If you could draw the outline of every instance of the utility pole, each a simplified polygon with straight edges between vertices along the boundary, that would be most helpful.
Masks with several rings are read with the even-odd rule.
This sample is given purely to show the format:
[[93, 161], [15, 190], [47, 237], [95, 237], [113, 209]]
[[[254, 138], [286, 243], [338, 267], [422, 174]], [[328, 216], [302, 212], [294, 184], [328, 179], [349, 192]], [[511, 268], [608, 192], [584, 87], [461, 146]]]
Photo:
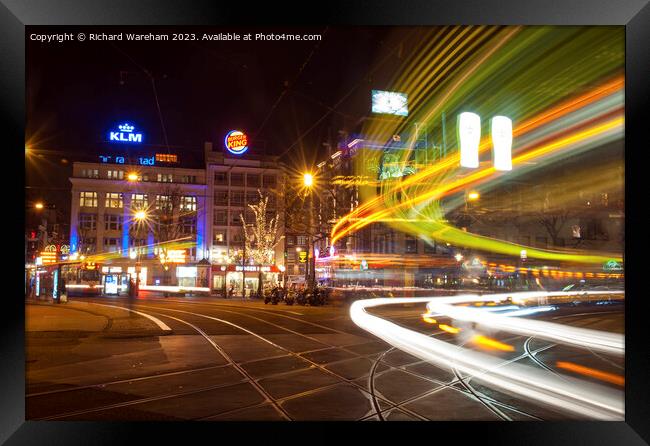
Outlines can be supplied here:
[[[243, 246], [242, 265], [242, 300], [245, 300], [246, 295], [245, 294], [245, 276], [246, 256], [246, 242], [244, 238]], [[247, 230], [245, 226], [244, 228], [245, 232]]]

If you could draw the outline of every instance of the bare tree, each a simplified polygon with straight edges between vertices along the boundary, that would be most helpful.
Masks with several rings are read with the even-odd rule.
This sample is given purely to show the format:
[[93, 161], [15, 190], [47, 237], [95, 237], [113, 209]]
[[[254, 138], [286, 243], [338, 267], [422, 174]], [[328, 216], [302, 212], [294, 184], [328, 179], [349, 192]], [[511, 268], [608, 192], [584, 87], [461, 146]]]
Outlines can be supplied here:
[[[275, 262], [275, 249], [284, 236], [278, 236], [278, 229], [279, 215], [276, 211], [276, 215], [267, 221], [267, 209], [269, 197], [264, 197], [258, 189], [260, 200], [257, 204], [249, 204], [248, 207], [252, 210], [254, 217], [254, 221], [249, 224], [245, 221], [244, 215], [240, 213], [240, 217], [243, 227], [245, 249], [249, 257], [253, 259], [256, 264], [261, 265], [265, 263], [269, 264]], [[261, 295], [263, 275], [260, 267], [258, 286], [258, 295]]]
[[189, 236], [184, 230], [183, 219], [196, 214], [196, 208], [192, 211], [185, 208], [183, 201], [183, 197], [178, 186], [167, 185], [161, 188], [155, 198], [155, 204], [152, 209], [152, 222], [151, 227], [157, 247], [158, 254], [165, 271], [164, 276], [165, 282], [168, 282], [167, 271], [169, 266], [165, 265], [170, 249], [173, 249], [173, 242], [179, 241]]
[[81, 254], [85, 255], [94, 254], [96, 251], [96, 240], [95, 236], [91, 236], [91, 232], [95, 231], [88, 228], [84, 228], [80, 225], [77, 225], [78, 242], [78, 246], [77, 251]]

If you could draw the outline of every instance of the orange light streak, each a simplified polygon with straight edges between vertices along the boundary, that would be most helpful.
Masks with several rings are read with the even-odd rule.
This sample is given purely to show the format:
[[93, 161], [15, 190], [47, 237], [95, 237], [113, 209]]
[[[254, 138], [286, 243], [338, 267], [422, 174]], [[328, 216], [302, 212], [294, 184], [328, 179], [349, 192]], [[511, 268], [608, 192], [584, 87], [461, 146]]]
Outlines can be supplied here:
[[614, 384], [620, 386], [624, 386], [625, 382], [624, 376], [618, 375], [579, 365], [574, 363], [562, 361], [559, 361], [555, 363], [557, 367], [577, 373], [586, 376], [592, 377], [596, 379]]
[[439, 324], [438, 326], [440, 329], [449, 333], [456, 334], [460, 332], [461, 330], [458, 328], [444, 324]]
[[[556, 106], [541, 115], [524, 122], [513, 129], [513, 136], [519, 136], [533, 130], [538, 127], [552, 120], [557, 119], [581, 107], [585, 106], [620, 90], [624, 87], [624, 76], [619, 76], [613, 80], [589, 92], [574, 99]], [[444, 160], [416, 174], [411, 176], [386, 193], [391, 193], [403, 188], [434, 174], [440, 171], [445, 170], [457, 164], [461, 158], [458, 153], [449, 156], [447, 160]], [[332, 232], [333, 237], [340, 226], [354, 215], [359, 215], [370, 209], [381, 202], [383, 196], [378, 196], [357, 208], [349, 214], [341, 218], [333, 227]], [[486, 137], [481, 142], [479, 146], [479, 153], [483, 152], [491, 147], [490, 139]]]
[[471, 341], [485, 348], [494, 350], [509, 351], [514, 351], [514, 347], [511, 345], [503, 343], [494, 339], [492, 339], [482, 335], [476, 335], [472, 337]]

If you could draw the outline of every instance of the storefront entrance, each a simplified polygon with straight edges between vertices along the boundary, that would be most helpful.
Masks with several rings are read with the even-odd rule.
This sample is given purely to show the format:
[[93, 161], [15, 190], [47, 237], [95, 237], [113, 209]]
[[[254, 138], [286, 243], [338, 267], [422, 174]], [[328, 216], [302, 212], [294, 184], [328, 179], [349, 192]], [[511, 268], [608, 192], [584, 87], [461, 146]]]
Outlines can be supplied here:
[[103, 295], [128, 295], [130, 284], [130, 274], [126, 273], [110, 273], [106, 274], [103, 274]]

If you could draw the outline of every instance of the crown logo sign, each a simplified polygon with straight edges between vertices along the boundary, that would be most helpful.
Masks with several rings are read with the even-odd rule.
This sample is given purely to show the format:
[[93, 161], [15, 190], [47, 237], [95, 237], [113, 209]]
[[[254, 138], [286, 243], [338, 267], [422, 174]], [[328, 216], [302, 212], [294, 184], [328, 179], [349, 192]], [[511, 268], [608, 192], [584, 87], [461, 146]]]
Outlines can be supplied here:
[[129, 132], [129, 133], [133, 131], [135, 127], [126, 123], [123, 124], [118, 126], [120, 130], [120, 131], [125, 132]]

